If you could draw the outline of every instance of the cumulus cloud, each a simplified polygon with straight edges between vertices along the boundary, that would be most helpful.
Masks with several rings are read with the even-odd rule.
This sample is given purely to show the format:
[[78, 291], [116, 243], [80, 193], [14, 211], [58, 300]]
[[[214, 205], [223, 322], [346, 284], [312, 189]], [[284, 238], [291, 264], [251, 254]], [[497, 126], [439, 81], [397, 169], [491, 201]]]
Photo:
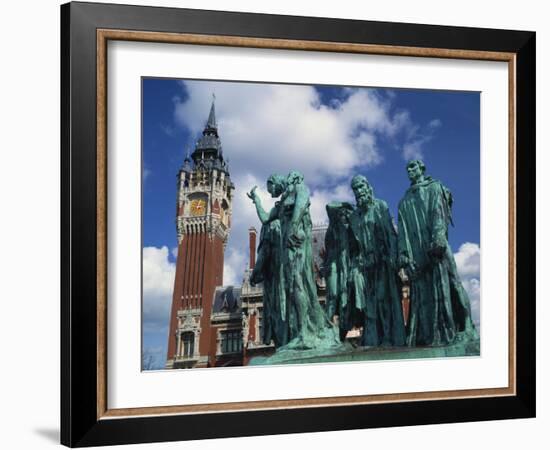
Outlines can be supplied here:
[[334, 188], [330, 189], [317, 189], [312, 192], [310, 198], [311, 205], [309, 206], [313, 224], [323, 224], [328, 223], [328, 217], [326, 213], [326, 205], [332, 201], [343, 201], [354, 202], [354, 198], [348, 181], [348, 183], [338, 185]]
[[477, 326], [480, 326], [480, 249], [479, 244], [467, 242], [461, 245], [457, 253], [454, 254], [458, 272], [461, 279], [462, 283], [468, 294], [470, 299], [472, 312], [472, 317]]
[[225, 252], [224, 267], [224, 284], [228, 285], [232, 284], [236, 285], [241, 284], [244, 269], [245, 269], [249, 254], [249, 247], [248, 228], [255, 227], [259, 234], [261, 227], [261, 223], [257, 215], [255, 207], [251, 200], [246, 194], [255, 186], [257, 186], [256, 193], [260, 196], [264, 210], [269, 213], [274, 204], [274, 200], [267, 191], [265, 187], [265, 180], [261, 180], [256, 176], [249, 173], [244, 173], [232, 178], [235, 185], [234, 197], [232, 203], [232, 226], [227, 247]]
[[443, 124], [436, 117], [422, 127], [414, 122], [408, 110], [396, 110], [393, 106], [395, 94], [390, 90], [383, 91], [371, 89], [343, 88], [340, 97], [331, 99], [328, 105], [321, 102], [321, 95], [313, 86], [197, 81], [181, 81], [182, 96], [173, 98], [175, 123], [188, 129], [193, 136], [198, 136], [204, 127], [214, 89], [218, 99], [216, 103], [217, 116], [223, 144], [232, 162], [232, 173], [237, 174], [241, 168], [254, 167], [258, 176], [267, 177], [272, 171], [286, 173], [291, 169], [301, 170], [310, 183], [331, 179], [337, 180], [348, 175], [357, 167], [368, 168], [381, 164], [384, 159], [384, 145], [379, 142], [385, 139], [392, 141], [391, 148], [397, 147], [405, 160], [424, 157], [424, 146], [433, 139], [437, 129]]
[[211, 94], [215, 88], [217, 98], [216, 111], [223, 144], [231, 161], [231, 174], [240, 175], [240, 170], [254, 166], [257, 176], [264, 178], [272, 172], [288, 173], [290, 169], [301, 170], [310, 184], [329, 179], [335, 180], [347, 176], [357, 167], [369, 168], [380, 164], [383, 160], [383, 154], [379, 142], [381, 138], [392, 139], [400, 133], [406, 136], [413, 125], [408, 112], [392, 110], [391, 96], [382, 96], [379, 91], [366, 89], [346, 89], [344, 97], [332, 101], [330, 105], [323, 104], [318, 91], [313, 86], [307, 86], [243, 83], [217, 83], [185, 80], [182, 84], [187, 94], [185, 100], [175, 98], [174, 103], [174, 116], [176, 123], [189, 129], [195, 137], [202, 131], [211, 102]]
[[475, 277], [479, 278], [480, 268], [480, 249], [479, 244], [467, 242], [461, 245], [458, 252], [455, 255], [455, 259], [458, 271], [462, 278]]
[[470, 278], [462, 281], [463, 285], [467, 292], [470, 300], [471, 306], [472, 318], [474, 322], [479, 329], [480, 325], [480, 282], [478, 278]]
[[243, 275], [247, 262], [246, 254], [242, 251], [230, 247], [225, 253], [223, 279], [224, 277], [224, 285], [241, 285], [243, 280]]
[[255, 207], [252, 201], [247, 195], [255, 185], [257, 187], [256, 192], [259, 196], [264, 210], [268, 212], [274, 205], [275, 201], [267, 191], [265, 179], [261, 179], [256, 175], [249, 173], [245, 173], [232, 177], [235, 187], [234, 196], [232, 204], [232, 214], [233, 212], [232, 222], [234, 227], [243, 226], [247, 228], [254, 225], [258, 230], [261, 224], [258, 218]]
[[406, 143], [403, 147], [403, 157], [406, 161], [413, 159], [421, 159], [424, 157], [422, 147], [425, 142], [426, 141], [421, 139]]
[[143, 292], [143, 327], [145, 332], [165, 331], [168, 325], [175, 273], [175, 264], [169, 261], [169, 250], [166, 245], [160, 248], [154, 247], [147, 247], [143, 248], [143, 282], [142, 286]]
[[442, 123], [440, 119], [433, 119], [423, 128], [417, 125], [414, 125], [410, 120], [408, 114], [405, 120], [408, 124], [407, 129], [407, 139], [403, 145], [402, 152], [403, 158], [408, 161], [412, 159], [424, 159], [424, 146], [431, 141], [434, 137], [437, 129], [441, 127]]

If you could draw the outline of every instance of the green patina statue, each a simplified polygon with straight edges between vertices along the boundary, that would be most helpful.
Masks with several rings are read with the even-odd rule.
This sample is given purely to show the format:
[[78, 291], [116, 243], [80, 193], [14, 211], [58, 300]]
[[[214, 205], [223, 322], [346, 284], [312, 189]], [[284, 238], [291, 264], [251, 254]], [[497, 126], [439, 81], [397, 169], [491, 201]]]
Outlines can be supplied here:
[[411, 185], [400, 202], [398, 218], [398, 265], [405, 270], [411, 286], [411, 304], [407, 335], [407, 344], [411, 346], [434, 346], [451, 344], [468, 338], [477, 339], [478, 335], [471, 318], [470, 301], [459, 277], [454, 257], [448, 242], [448, 225], [452, 223], [451, 209], [453, 200], [451, 192], [440, 182], [425, 175], [425, 164], [419, 160], [412, 160], [406, 166]]
[[363, 327], [362, 345], [370, 347], [377, 346], [403, 346], [405, 342], [405, 333], [400, 294], [400, 281], [397, 275], [397, 237], [387, 204], [383, 201], [374, 197], [372, 187], [364, 176], [358, 175], [353, 178], [351, 185], [357, 203], [356, 207], [344, 202], [332, 202], [326, 206], [329, 222], [326, 237], [325, 275], [327, 286], [327, 313], [330, 318], [339, 324], [341, 340], [354, 328]]
[[[309, 191], [301, 173], [292, 170], [288, 176], [270, 175], [267, 184], [267, 191], [278, 200], [269, 212], [264, 211], [255, 186], [248, 194], [254, 203], [262, 225], [257, 261], [250, 278], [252, 286], [262, 282], [264, 310], [263, 342], [267, 344], [273, 341], [277, 350], [275, 355], [264, 360], [258, 359], [255, 364], [292, 363], [309, 361], [475, 355], [479, 353], [479, 339], [471, 318], [469, 299], [461, 283], [447, 237], [448, 226], [451, 222], [452, 194], [442, 183], [424, 175], [425, 167], [421, 161], [412, 161], [406, 166], [412, 184], [399, 204], [399, 220], [397, 233], [386, 202], [374, 197], [373, 188], [364, 176], [358, 175], [352, 179], [351, 185], [356, 201], [355, 206], [345, 202], [331, 202], [326, 207], [329, 223], [325, 238], [325, 257], [323, 271], [327, 286], [326, 311], [319, 304], [314, 279]], [[410, 284], [410, 316], [405, 330], [401, 298], [400, 268], [404, 271]], [[363, 327], [362, 344], [368, 351], [341, 344], [351, 329]], [[425, 348], [401, 350], [377, 350], [373, 347], [405, 346]], [[300, 356], [288, 356], [293, 352]]]
[[372, 187], [364, 176], [358, 175], [352, 179], [351, 186], [355, 196], [357, 205], [350, 216], [351, 242], [350, 273], [349, 292], [354, 304], [364, 313], [364, 326], [362, 342], [363, 346], [403, 346], [405, 342], [405, 330], [401, 303], [400, 286], [396, 261], [397, 253], [397, 236], [387, 204], [383, 200], [375, 198]]
[[252, 285], [263, 281], [264, 297], [264, 342], [268, 344], [272, 338], [278, 351], [286, 350], [332, 349], [340, 346], [337, 330], [328, 319], [318, 301], [313, 269], [312, 238], [312, 225], [309, 210], [309, 190], [304, 182], [303, 175], [293, 170], [286, 178], [279, 175], [273, 175], [268, 179], [267, 188], [273, 198], [280, 198], [268, 214], [263, 208], [255, 187], [247, 194], [253, 201], [262, 224], [257, 262], [250, 279]]
[[[284, 261], [283, 241], [279, 208], [277, 204], [268, 214], [262, 207], [260, 198], [256, 192], [256, 186], [246, 195], [253, 200], [259, 218], [262, 223], [256, 263], [250, 281], [252, 285], [263, 283], [263, 301], [264, 309], [262, 341], [268, 345], [272, 340], [277, 348], [286, 345], [289, 341], [288, 317], [283, 265]], [[286, 187], [286, 178], [281, 175], [271, 175], [267, 182], [267, 189], [273, 198], [280, 197]]]
[[330, 221], [325, 236], [325, 250], [323, 272], [326, 284], [326, 311], [330, 320], [339, 325], [341, 341], [343, 341], [348, 331], [352, 329], [354, 325], [363, 325], [358, 323], [357, 307], [348, 302], [348, 282], [350, 262], [350, 249], [351, 235], [349, 219], [354, 207], [349, 203], [343, 202], [331, 202], [325, 206]]

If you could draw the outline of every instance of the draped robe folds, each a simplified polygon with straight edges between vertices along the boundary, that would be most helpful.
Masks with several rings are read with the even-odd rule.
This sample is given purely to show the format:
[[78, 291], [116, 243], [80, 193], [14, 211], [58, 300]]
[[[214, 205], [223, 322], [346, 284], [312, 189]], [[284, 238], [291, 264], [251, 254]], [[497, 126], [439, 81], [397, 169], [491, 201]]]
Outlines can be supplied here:
[[329, 224], [325, 237], [325, 244], [324, 273], [327, 291], [326, 308], [327, 314], [330, 321], [336, 315], [338, 319], [341, 340], [344, 340], [346, 334], [356, 323], [354, 318], [356, 310], [353, 304], [348, 301], [348, 278], [350, 263], [350, 239], [349, 217], [342, 216], [351, 212], [352, 207], [349, 203], [333, 202], [326, 206], [327, 213], [329, 218]]
[[[269, 345], [273, 339], [276, 348], [285, 345], [289, 342], [288, 316], [283, 267], [283, 241], [278, 211], [273, 211], [269, 214], [276, 218], [263, 224], [261, 229], [257, 260], [252, 277], [258, 282], [262, 281], [263, 287], [263, 332], [261, 338], [264, 344]], [[274, 209], [278, 209], [280, 205], [276, 204]]]
[[[318, 300], [313, 268], [312, 233], [312, 225], [309, 210], [309, 191], [302, 182], [287, 189], [270, 213], [269, 218], [262, 226], [258, 251], [258, 259], [250, 280], [263, 283], [264, 323], [263, 342], [269, 344], [272, 338], [277, 349], [305, 350], [318, 348], [323, 349], [340, 346], [337, 331], [328, 319]], [[293, 224], [295, 208], [299, 208], [297, 221]], [[289, 245], [289, 239], [292, 234], [294, 238], [293, 245]]]
[[407, 329], [407, 344], [411, 346], [425, 345], [429, 346], [444, 345], [452, 343], [467, 336], [478, 337], [471, 318], [470, 301], [459, 277], [453, 254], [447, 240], [448, 225], [452, 222], [451, 214], [452, 200], [451, 192], [439, 181], [427, 177], [422, 181], [411, 186], [399, 204], [398, 231], [398, 254], [408, 260], [406, 271], [411, 284], [410, 301], [410, 313]]
[[354, 241], [351, 260], [350, 286], [351, 292], [350, 297], [354, 302], [357, 309], [362, 311], [364, 315], [363, 345], [368, 346], [390, 345], [395, 346], [401, 346], [405, 344], [405, 331], [401, 301], [400, 288], [400, 282], [397, 275], [396, 260], [397, 235], [387, 205], [383, 200], [374, 199], [366, 210], [356, 207], [350, 218], [351, 228]]
[[[283, 194], [281, 214], [281, 227], [283, 239], [283, 261], [285, 290], [288, 308], [289, 334], [289, 342], [284, 348], [297, 350], [308, 349], [318, 349], [336, 347], [340, 345], [337, 331], [330, 321], [319, 303], [313, 269], [312, 224], [309, 209], [309, 190], [302, 182], [292, 186], [288, 195]], [[294, 245], [287, 245], [292, 234], [297, 238], [298, 243]], [[294, 227], [291, 222], [299, 217]]]

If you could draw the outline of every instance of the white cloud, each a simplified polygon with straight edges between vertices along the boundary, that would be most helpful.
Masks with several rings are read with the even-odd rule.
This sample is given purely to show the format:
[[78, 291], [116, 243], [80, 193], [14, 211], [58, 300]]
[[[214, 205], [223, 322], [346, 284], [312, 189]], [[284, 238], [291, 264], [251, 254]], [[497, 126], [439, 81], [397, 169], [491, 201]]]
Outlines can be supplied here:
[[252, 201], [247, 195], [255, 185], [257, 187], [256, 192], [259, 196], [263, 207], [265, 211], [269, 212], [274, 205], [275, 201], [267, 191], [266, 184], [266, 180], [261, 180], [256, 176], [249, 173], [245, 173], [235, 177], [231, 176], [235, 186], [234, 197], [232, 203], [232, 222], [234, 227], [242, 226], [247, 229], [251, 226], [255, 226], [258, 230], [261, 225], [256, 212], [256, 209]]
[[413, 125], [408, 115], [406, 121], [408, 123], [407, 130], [407, 139], [403, 146], [402, 153], [403, 158], [407, 161], [414, 159], [424, 159], [424, 145], [430, 142], [434, 138], [436, 130], [441, 127], [442, 123], [440, 119], [432, 119], [423, 130], [417, 125]]
[[310, 198], [311, 205], [309, 206], [313, 224], [328, 223], [328, 218], [326, 212], [326, 205], [332, 201], [346, 201], [354, 203], [354, 197], [348, 182], [345, 184], [338, 185], [333, 189], [318, 189], [312, 192]]
[[425, 144], [429, 142], [433, 139], [432, 134], [418, 137], [414, 132], [411, 140], [403, 145], [402, 155], [404, 160], [408, 161], [412, 159], [424, 159], [424, 153], [423, 149]]
[[248, 172], [252, 166], [256, 175], [263, 179], [273, 172], [287, 174], [292, 168], [303, 172], [308, 183], [316, 183], [323, 180], [347, 177], [358, 167], [371, 167], [381, 163], [384, 157], [378, 143], [380, 137], [392, 138], [412, 124], [407, 112], [392, 113], [390, 97], [384, 98], [374, 90], [362, 89], [347, 89], [345, 98], [332, 102], [331, 106], [322, 105], [319, 93], [312, 86], [275, 85], [240, 83], [184, 82], [189, 97], [184, 101], [176, 98], [174, 114], [176, 123], [187, 128], [197, 137], [204, 127], [211, 102], [211, 94], [215, 87], [216, 97], [216, 110], [220, 133], [226, 156], [231, 160], [230, 168], [233, 175], [239, 176], [241, 170]]
[[457, 253], [454, 254], [458, 271], [462, 279], [463, 278], [468, 278], [475, 277], [479, 278], [480, 268], [480, 248], [478, 244], [469, 242], [466, 242], [461, 245]]
[[246, 267], [247, 259], [244, 252], [229, 247], [225, 254], [223, 279], [224, 277], [224, 285], [234, 285], [241, 286], [243, 279], [243, 274]]
[[403, 158], [408, 161], [412, 159], [422, 159], [424, 156], [422, 150], [422, 145], [426, 142], [423, 140], [417, 140], [412, 142], [406, 143], [403, 147]]
[[380, 146], [380, 138], [396, 140], [399, 135], [399, 148], [405, 160], [424, 157], [424, 145], [433, 139], [435, 131], [441, 126], [441, 121], [435, 118], [422, 127], [414, 122], [408, 110], [394, 110], [393, 104], [395, 95], [389, 90], [383, 95], [372, 89], [344, 88], [344, 98], [332, 99], [329, 106], [322, 104], [318, 91], [312, 86], [196, 81], [183, 81], [188, 97], [184, 100], [174, 97], [174, 118], [176, 123], [189, 129], [193, 136], [198, 136], [204, 127], [210, 106], [212, 92], [216, 92], [216, 111], [222, 140], [226, 153], [232, 161], [231, 168], [235, 176], [240, 169], [254, 167], [255, 173], [261, 177], [266, 177], [273, 172], [287, 173], [292, 169], [303, 171], [307, 181], [314, 184], [322, 180], [346, 178], [358, 167], [374, 167], [384, 160], [383, 150]]
[[175, 270], [175, 264], [169, 261], [169, 251], [168, 247], [164, 246], [160, 248], [154, 247], [143, 247], [143, 323], [144, 331], [162, 331], [168, 327], [171, 302], [174, 284]]
[[470, 300], [471, 308], [472, 318], [474, 322], [479, 328], [480, 324], [480, 282], [478, 278], [470, 278], [462, 281], [464, 287], [468, 294]]
[[472, 313], [472, 317], [477, 326], [480, 327], [480, 292], [481, 288], [480, 279], [480, 249], [479, 244], [467, 242], [461, 245], [457, 253], [454, 254], [458, 272], [464, 287], [467, 292], [470, 299]]
[[255, 186], [257, 186], [256, 193], [260, 196], [264, 210], [268, 213], [274, 204], [274, 200], [266, 190], [265, 183], [252, 174], [244, 173], [237, 177], [232, 178], [235, 185], [234, 197], [232, 203], [232, 226], [227, 247], [225, 252], [224, 265], [224, 285], [241, 284], [243, 274], [249, 254], [249, 245], [248, 230], [252, 225], [259, 233], [261, 229], [261, 223], [258, 218], [255, 207], [251, 199], [246, 195]]

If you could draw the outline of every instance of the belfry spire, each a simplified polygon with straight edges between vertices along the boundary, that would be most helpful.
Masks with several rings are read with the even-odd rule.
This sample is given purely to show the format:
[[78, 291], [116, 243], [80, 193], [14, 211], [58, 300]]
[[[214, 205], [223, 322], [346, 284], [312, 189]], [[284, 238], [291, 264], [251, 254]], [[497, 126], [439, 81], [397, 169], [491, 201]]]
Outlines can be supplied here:
[[222, 147], [218, 132], [215, 108], [215, 95], [212, 93], [212, 102], [207, 122], [201, 136], [196, 143], [194, 151], [191, 156], [196, 165], [201, 161], [209, 168], [214, 167], [221, 170], [224, 170], [224, 165]]
[[213, 92], [212, 97], [212, 102], [208, 119], [205, 129], [217, 129], [217, 125], [215, 111], [215, 95]]

